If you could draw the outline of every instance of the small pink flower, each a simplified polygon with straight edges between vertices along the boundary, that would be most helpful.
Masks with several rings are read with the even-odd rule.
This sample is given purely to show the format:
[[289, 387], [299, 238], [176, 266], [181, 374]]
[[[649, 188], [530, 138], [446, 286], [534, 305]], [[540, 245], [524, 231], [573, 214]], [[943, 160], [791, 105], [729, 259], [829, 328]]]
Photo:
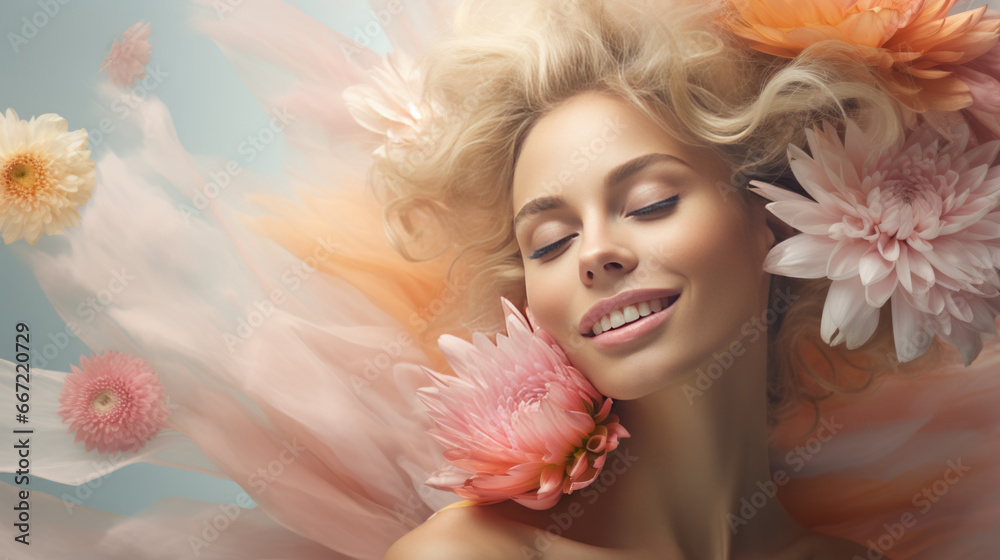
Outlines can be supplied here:
[[145, 66], [150, 62], [152, 47], [148, 42], [150, 31], [148, 23], [138, 22], [130, 27], [123, 35], [121, 42], [115, 39], [112, 47], [99, 70], [102, 71], [107, 70], [109, 80], [118, 87], [125, 88], [131, 86], [135, 80], [145, 78]]
[[619, 439], [630, 436], [610, 411], [612, 399], [603, 397], [577, 369], [570, 365], [563, 351], [546, 332], [532, 329], [510, 301], [502, 300], [506, 313], [507, 336], [497, 335], [495, 346], [483, 334], [475, 333], [472, 345], [453, 336], [443, 335], [438, 343], [458, 377], [441, 375], [425, 369], [436, 385], [418, 391], [437, 427], [428, 433], [447, 448], [444, 456], [452, 463], [425, 483], [432, 487], [453, 491], [461, 497], [483, 503], [494, 503], [510, 499], [532, 509], [541, 510], [554, 506], [564, 493], [568, 494], [592, 483], [603, 469], [607, 453], [617, 449]]
[[64, 423], [70, 424], [69, 432], [77, 431], [75, 441], [84, 441], [88, 452], [95, 447], [101, 452], [137, 451], [163, 427], [169, 412], [158, 375], [148, 368], [144, 360], [117, 352], [108, 351], [99, 356], [93, 354], [89, 361], [81, 356], [81, 369], [71, 365], [73, 373], [67, 376], [59, 398], [60, 405], [58, 411]]
[[343, 95], [349, 112], [359, 125], [384, 137], [384, 142], [372, 154], [381, 157], [389, 157], [389, 151], [395, 148], [416, 148], [425, 149], [433, 141], [435, 132], [434, 124], [440, 112], [435, 105], [421, 102], [422, 80], [411, 58], [404, 51], [396, 51], [383, 60], [383, 66], [372, 70], [371, 75], [375, 85], [358, 84], [344, 90]]
[[1000, 312], [1000, 210], [1000, 166], [992, 166], [1000, 148], [1000, 141], [992, 141], [967, 150], [971, 131], [965, 123], [952, 127], [950, 143], [926, 123], [883, 152], [870, 150], [874, 141], [853, 122], [848, 122], [843, 142], [834, 126], [806, 131], [811, 156], [795, 146], [789, 146], [790, 166], [797, 180], [814, 200], [756, 180], [752, 190], [774, 201], [766, 206], [772, 213], [802, 232], [773, 247], [763, 266], [768, 272], [799, 278], [829, 277], [832, 281], [821, 319], [821, 336], [831, 346], [846, 341], [849, 350], [863, 345], [877, 329], [880, 308], [890, 299], [896, 352], [902, 363], [922, 355], [931, 343], [930, 331], [960, 349], [966, 366], [971, 363], [983, 348], [980, 333], [996, 334], [994, 319]]

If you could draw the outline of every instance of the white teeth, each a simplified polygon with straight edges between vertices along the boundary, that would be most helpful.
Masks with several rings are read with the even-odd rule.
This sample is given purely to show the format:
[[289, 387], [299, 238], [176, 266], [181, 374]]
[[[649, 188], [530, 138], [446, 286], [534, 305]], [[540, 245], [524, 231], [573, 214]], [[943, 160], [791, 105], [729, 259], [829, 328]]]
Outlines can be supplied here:
[[623, 311], [624, 318], [624, 322], [627, 323], [637, 320], [640, 316], [639, 312], [635, 306], [630, 306], [625, 307]]
[[620, 311], [616, 310], [611, 312], [610, 317], [610, 321], [612, 328], [617, 328], [625, 324], [625, 319], [623, 313]]
[[659, 311], [669, 305], [670, 298], [660, 298], [645, 302], [641, 302], [635, 305], [629, 305], [621, 310], [614, 310], [610, 314], [603, 317], [593, 325], [592, 331], [595, 336], [612, 329], [617, 328]]

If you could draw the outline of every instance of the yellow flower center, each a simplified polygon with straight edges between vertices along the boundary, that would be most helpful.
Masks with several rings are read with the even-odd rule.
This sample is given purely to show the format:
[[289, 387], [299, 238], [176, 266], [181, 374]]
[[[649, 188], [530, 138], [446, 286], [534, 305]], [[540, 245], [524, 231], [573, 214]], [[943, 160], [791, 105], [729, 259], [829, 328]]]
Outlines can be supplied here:
[[92, 402], [95, 411], [99, 414], [104, 414], [116, 405], [117, 399], [113, 392], [109, 390], [105, 390], [96, 396]]
[[0, 170], [0, 187], [12, 195], [21, 197], [30, 196], [50, 187], [51, 179], [46, 160], [33, 153], [23, 152], [13, 156], [5, 162]]

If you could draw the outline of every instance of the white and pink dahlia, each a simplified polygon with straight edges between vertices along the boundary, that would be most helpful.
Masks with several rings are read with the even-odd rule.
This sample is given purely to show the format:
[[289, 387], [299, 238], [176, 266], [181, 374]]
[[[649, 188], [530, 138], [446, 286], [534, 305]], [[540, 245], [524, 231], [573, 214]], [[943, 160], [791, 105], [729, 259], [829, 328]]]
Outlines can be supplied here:
[[148, 42], [150, 34], [149, 23], [137, 22], [124, 32], [120, 42], [116, 39], [98, 71], [107, 71], [108, 78], [112, 83], [121, 88], [125, 88], [132, 85], [138, 79], [146, 78], [145, 68], [151, 59], [152, 46]]
[[30, 244], [35, 244], [43, 234], [60, 234], [68, 227], [79, 225], [80, 217], [77, 208], [87, 202], [96, 183], [95, 163], [90, 158], [87, 130], [83, 129], [68, 132], [68, 121], [56, 114], [44, 114], [29, 121], [22, 121], [13, 109], [7, 108], [6, 115], [0, 114], [0, 232], [6, 245], [23, 238]]
[[809, 278], [829, 277], [832, 281], [822, 314], [821, 333], [824, 340], [833, 346], [845, 341], [851, 350], [864, 344], [877, 328], [880, 308], [890, 300], [897, 358], [904, 363], [922, 355], [930, 345], [933, 333], [960, 349], [966, 366], [972, 362], [982, 349], [982, 333], [996, 334], [995, 319], [1000, 311], [1000, 280], [996, 271], [1000, 263], [1000, 167], [992, 166], [1000, 147], [1000, 141], [992, 141], [968, 150], [969, 128], [963, 124], [950, 130], [954, 141], [948, 142], [928, 125], [921, 126], [888, 150], [872, 152], [873, 140], [853, 122], [848, 122], [843, 142], [833, 126], [806, 132], [811, 156], [795, 146], [789, 146], [790, 165], [797, 180], [814, 200], [756, 180], [751, 189], [773, 201], [766, 208], [802, 233], [775, 245], [765, 260], [765, 271], [792, 277]]
[[89, 360], [81, 356], [80, 368], [71, 365], [73, 374], [68, 375], [60, 395], [58, 412], [64, 423], [69, 424], [69, 432], [76, 432], [75, 442], [84, 441], [88, 452], [96, 447], [99, 452], [137, 451], [163, 427], [169, 412], [158, 375], [147, 366], [144, 360], [117, 352], [108, 351], [101, 355], [92, 355]]
[[471, 344], [453, 336], [443, 335], [438, 343], [458, 377], [447, 376], [426, 370], [436, 385], [421, 389], [419, 393], [437, 427], [428, 433], [446, 447], [445, 456], [451, 464], [426, 482], [431, 487], [454, 491], [461, 497], [483, 503], [494, 503], [511, 499], [531, 509], [542, 510], [554, 506], [562, 496], [593, 483], [604, 466], [607, 453], [617, 449], [619, 439], [630, 436], [610, 411], [612, 399], [603, 397], [579, 371], [570, 365], [564, 353], [546, 332], [531, 328], [516, 308], [505, 299], [507, 336], [497, 335], [495, 346], [486, 336], [476, 333]]

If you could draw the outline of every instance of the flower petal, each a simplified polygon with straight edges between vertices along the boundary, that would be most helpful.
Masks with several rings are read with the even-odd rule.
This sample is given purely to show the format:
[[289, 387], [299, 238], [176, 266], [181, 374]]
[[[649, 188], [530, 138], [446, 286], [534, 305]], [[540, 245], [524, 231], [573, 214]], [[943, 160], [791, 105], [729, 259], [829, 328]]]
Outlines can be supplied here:
[[769, 273], [802, 278], [820, 278], [826, 275], [830, 251], [838, 244], [830, 238], [801, 234], [789, 238], [774, 246], [766, 256], [763, 269]]
[[902, 296], [897, 293], [892, 298], [891, 302], [895, 347], [898, 361], [906, 363], [924, 354], [930, 346], [933, 339], [932, 334], [932, 329], [929, 325], [925, 315], [914, 307]]
[[825, 303], [821, 323], [821, 335], [824, 341], [833, 346], [847, 340], [849, 349], [856, 349], [866, 342], [874, 332], [878, 324], [878, 309], [869, 305], [866, 301], [861, 284], [857, 280], [832, 281]]

